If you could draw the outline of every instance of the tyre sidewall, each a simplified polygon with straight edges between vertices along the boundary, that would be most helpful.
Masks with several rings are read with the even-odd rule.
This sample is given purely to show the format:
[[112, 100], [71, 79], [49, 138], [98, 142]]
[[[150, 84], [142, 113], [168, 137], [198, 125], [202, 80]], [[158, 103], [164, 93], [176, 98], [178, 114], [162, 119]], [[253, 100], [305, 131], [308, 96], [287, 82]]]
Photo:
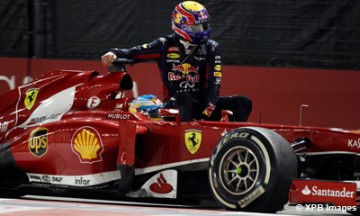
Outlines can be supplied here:
[[[239, 128], [229, 133], [221, 139], [215, 148], [210, 159], [209, 178], [212, 193], [215, 197], [226, 209], [235, 210], [240, 210], [273, 212], [280, 208], [277, 201], [271, 200], [275, 197], [279, 197], [273, 193], [283, 193], [281, 197], [287, 196], [286, 188], [290, 185], [290, 181], [287, 176], [280, 174], [278, 169], [287, 165], [282, 164], [278, 159], [281, 151], [279, 146], [273, 144], [275, 140], [279, 140], [284, 146], [289, 144], [279, 135], [271, 131], [262, 129], [258, 131], [250, 128]], [[251, 150], [257, 158], [259, 162], [258, 170], [259, 174], [254, 187], [245, 194], [239, 195], [235, 195], [228, 193], [221, 181], [221, 173], [222, 171], [220, 165], [223, 158], [228, 151], [237, 146], [243, 146]], [[277, 186], [275, 185], [284, 182], [285, 186]], [[282, 181], [278, 181], [279, 176], [281, 176]], [[274, 202], [274, 206], [268, 205]], [[296, 160], [295, 155], [293, 160]], [[286, 150], [290, 153], [289, 149]], [[290, 148], [290, 146], [285, 146]]]

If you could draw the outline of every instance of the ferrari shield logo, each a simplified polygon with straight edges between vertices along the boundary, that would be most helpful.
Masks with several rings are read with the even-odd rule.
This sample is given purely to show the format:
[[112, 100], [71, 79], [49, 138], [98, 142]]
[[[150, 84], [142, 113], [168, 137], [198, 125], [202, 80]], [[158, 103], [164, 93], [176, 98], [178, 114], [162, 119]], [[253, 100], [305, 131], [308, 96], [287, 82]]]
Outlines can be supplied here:
[[198, 150], [200, 147], [202, 139], [202, 135], [201, 131], [197, 130], [186, 130], [185, 133], [185, 143], [188, 150], [191, 154], [195, 154]]
[[31, 110], [33, 106], [35, 103], [37, 96], [39, 92], [39, 90], [37, 89], [30, 89], [25, 93], [25, 97], [24, 104], [26, 108], [26, 109]]

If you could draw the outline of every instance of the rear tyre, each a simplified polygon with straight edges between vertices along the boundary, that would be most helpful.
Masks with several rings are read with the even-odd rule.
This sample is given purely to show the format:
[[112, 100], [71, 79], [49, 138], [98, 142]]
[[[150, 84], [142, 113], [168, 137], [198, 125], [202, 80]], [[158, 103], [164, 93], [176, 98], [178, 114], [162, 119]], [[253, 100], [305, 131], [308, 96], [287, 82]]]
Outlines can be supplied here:
[[297, 174], [297, 160], [292, 148], [286, 140], [274, 131], [262, 128], [251, 127], [245, 128], [238, 128], [225, 135], [219, 142], [213, 151], [210, 160], [210, 165], [208, 174], [211, 190], [215, 198], [225, 209], [232, 210], [254, 211], [261, 212], [275, 212], [283, 209], [284, 204], [288, 201], [288, 194], [291, 182], [291, 178], [295, 178]]

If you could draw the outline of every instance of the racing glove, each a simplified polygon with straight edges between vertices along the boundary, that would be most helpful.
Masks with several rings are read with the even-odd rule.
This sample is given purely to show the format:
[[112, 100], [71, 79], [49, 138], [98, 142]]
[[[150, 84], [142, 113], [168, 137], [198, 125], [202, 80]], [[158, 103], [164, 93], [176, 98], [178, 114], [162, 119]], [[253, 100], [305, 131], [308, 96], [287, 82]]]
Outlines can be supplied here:
[[210, 118], [211, 115], [215, 108], [215, 107], [216, 106], [211, 103], [209, 103], [209, 106], [205, 108], [202, 112], [202, 114], [208, 118]]

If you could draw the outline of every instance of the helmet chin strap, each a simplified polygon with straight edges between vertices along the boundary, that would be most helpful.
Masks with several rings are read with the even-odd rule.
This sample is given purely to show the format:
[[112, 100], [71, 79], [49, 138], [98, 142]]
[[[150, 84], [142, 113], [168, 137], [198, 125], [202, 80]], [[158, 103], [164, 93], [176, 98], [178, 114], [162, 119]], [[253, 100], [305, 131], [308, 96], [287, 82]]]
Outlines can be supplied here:
[[180, 39], [180, 43], [182, 43], [185, 47], [186, 48], [190, 47], [191, 46], [195, 47], [196, 45], [197, 47], [197, 44], [193, 44], [190, 42], [181, 38]]
[[186, 40], [180, 38], [180, 40], [179, 40], [182, 45], [184, 46], [186, 53], [187, 54], [188, 54], [192, 51], [198, 46], [197, 44], [193, 44], [190, 42]]
[[207, 54], [206, 45], [204, 44], [193, 44], [190, 42], [186, 40], [180, 38], [179, 40], [182, 45], [184, 46], [186, 54], [189, 54], [196, 50], [199, 46], [200, 48], [202, 52], [202, 53], [206, 55]]

